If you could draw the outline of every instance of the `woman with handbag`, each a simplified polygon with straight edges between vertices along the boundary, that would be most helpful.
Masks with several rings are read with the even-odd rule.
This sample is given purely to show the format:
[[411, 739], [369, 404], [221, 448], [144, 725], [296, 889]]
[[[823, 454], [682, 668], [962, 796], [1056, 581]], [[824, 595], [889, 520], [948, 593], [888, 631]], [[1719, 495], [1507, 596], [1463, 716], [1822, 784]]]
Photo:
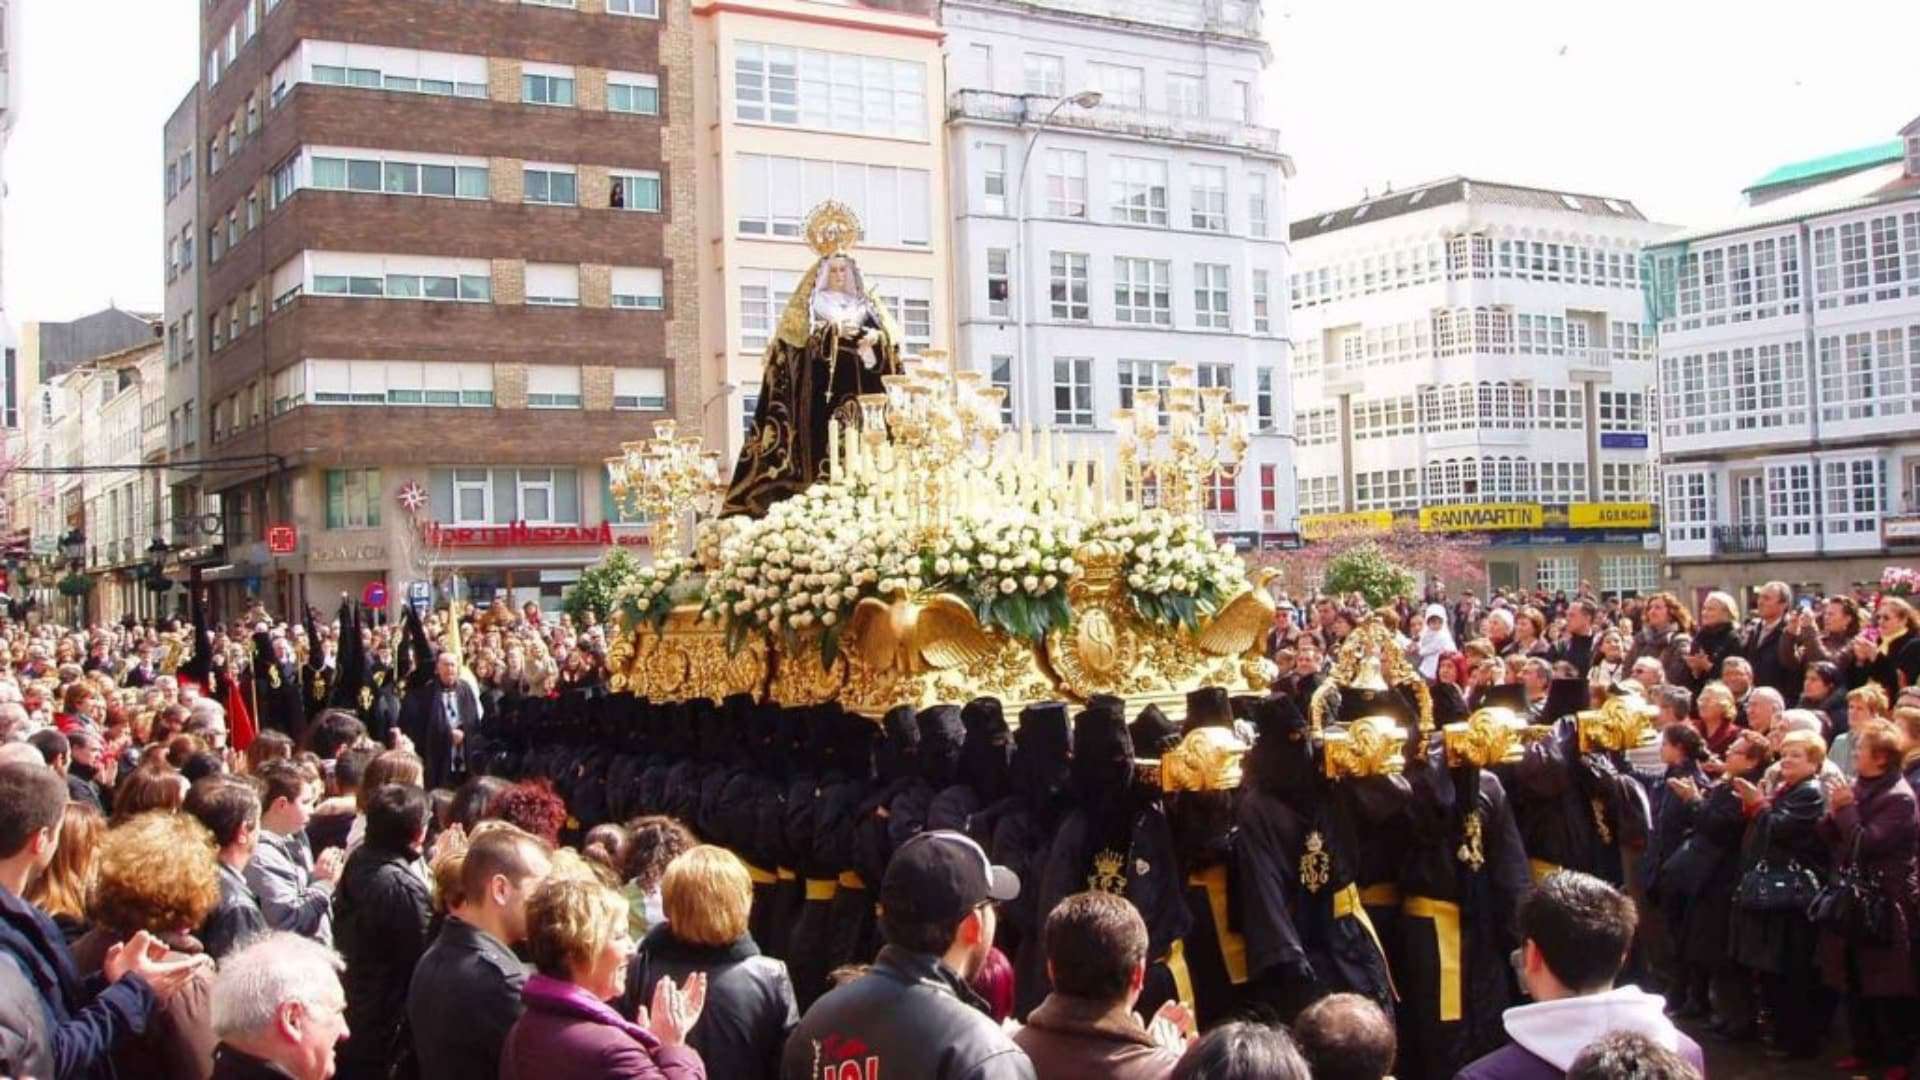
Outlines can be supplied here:
[[1920, 838], [1914, 793], [1901, 772], [1901, 743], [1892, 725], [1877, 718], [1853, 729], [1857, 779], [1851, 787], [1834, 791], [1829, 799], [1829, 812], [1819, 825], [1820, 838], [1841, 857], [1834, 885], [1857, 882], [1861, 900], [1844, 908], [1847, 917], [1821, 924], [1819, 956], [1825, 982], [1845, 995], [1853, 1053], [1835, 1066], [1849, 1072], [1885, 1066], [1887, 1080], [1905, 1080], [1913, 1042], [1910, 1019], [1916, 990], [1909, 937], [1916, 886], [1916, 853]]
[[1714, 1005], [1715, 1016], [1709, 1027], [1717, 1034], [1740, 1042], [1752, 1039], [1757, 1031], [1751, 972], [1735, 962], [1728, 945], [1735, 893], [1742, 880], [1739, 855], [1749, 826], [1741, 791], [1757, 782], [1770, 760], [1765, 739], [1745, 732], [1728, 748], [1723, 780], [1702, 791], [1691, 781], [1683, 780], [1674, 785], [1675, 794], [1692, 803], [1692, 829], [1680, 851], [1662, 868], [1672, 889], [1688, 886], [1680, 920], [1672, 925], [1688, 997], [1675, 1012], [1676, 1016], [1705, 1015], [1706, 1009], [1689, 1010], [1688, 1006]]
[[[1804, 903], [1786, 895], [1782, 892], [1782, 902], [1770, 910], [1736, 906], [1730, 936], [1730, 950], [1736, 962], [1760, 975], [1762, 999], [1773, 1019], [1774, 1045], [1767, 1050], [1770, 1056], [1795, 1060], [1810, 1059], [1819, 1053], [1834, 1003], [1814, 968], [1815, 932]], [[1806, 882], [1806, 871], [1823, 880], [1829, 851], [1817, 832], [1827, 806], [1826, 790], [1819, 778], [1825, 757], [1825, 745], [1817, 733], [1797, 731], [1782, 737], [1778, 786], [1768, 798], [1750, 783], [1734, 783], [1753, 826], [1753, 858], [1746, 873]], [[1759, 886], [1745, 890], [1748, 897], [1761, 893]]]

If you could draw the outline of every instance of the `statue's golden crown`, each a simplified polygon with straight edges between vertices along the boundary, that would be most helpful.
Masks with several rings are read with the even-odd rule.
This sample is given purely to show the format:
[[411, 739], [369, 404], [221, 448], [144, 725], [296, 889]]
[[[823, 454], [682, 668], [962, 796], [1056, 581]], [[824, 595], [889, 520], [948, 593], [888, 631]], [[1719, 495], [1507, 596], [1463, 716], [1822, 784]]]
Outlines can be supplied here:
[[836, 200], [826, 200], [816, 206], [808, 217], [805, 234], [807, 244], [823, 259], [843, 254], [855, 247], [862, 238], [862, 227], [859, 217], [850, 207]]

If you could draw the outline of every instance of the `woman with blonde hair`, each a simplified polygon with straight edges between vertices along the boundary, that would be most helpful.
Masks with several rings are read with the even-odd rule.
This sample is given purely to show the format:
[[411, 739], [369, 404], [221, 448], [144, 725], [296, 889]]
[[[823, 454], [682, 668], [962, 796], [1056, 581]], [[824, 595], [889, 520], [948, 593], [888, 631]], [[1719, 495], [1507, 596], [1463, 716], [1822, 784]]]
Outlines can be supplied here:
[[70, 801], [63, 819], [53, 861], [29, 886], [25, 898], [50, 915], [70, 946], [92, 928], [88, 913], [88, 904], [97, 870], [100, 838], [105, 830], [105, 818], [99, 809], [88, 803]]
[[799, 1017], [794, 990], [784, 963], [761, 954], [747, 928], [754, 890], [744, 862], [725, 849], [703, 844], [687, 850], [668, 865], [660, 887], [667, 921], [649, 931], [628, 965], [620, 1011], [633, 1017], [659, 984], [704, 975], [709, 991], [701, 1022], [688, 1039], [713, 1075], [746, 1080], [778, 1080], [783, 1048]]
[[[1708, 750], [1715, 758], [1722, 757], [1742, 730], [1736, 722], [1737, 703], [1730, 689], [1723, 682], [1715, 681], [1703, 688], [1695, 702], [1699, 729]], [[1709, 773], [1718, 773], [1717, 769], [1709, 765]]]
[[[97, 925], [72, 946], [76, 968], [89, 975], [101, 971], [111, 950], [145, 930], [170, 950], [169, 962], [204, 955], [201, 943], [191, 935], [218, 903], [220, 891], [214, 836], [190, 814], [148, 811], [109, 829], [100, 844], [98, 872], [90, 907]], [[215, 1038], [211, 1005], [213, 963], [204, 958], [203, 967], [160, 1001], [142, 1034], [120, 1040], [113, 1058], [119, 1075], [174, 1080], [206, 1080], [212, 1073]]]
[[701, 1016], [707, 992], [706, 976], [695, 973], [683, 986], [664, 979], [656, 986], [648, 1011], [631, 1022], [606, 1003], [619, 994], [633, 945], [626, 933], [627, 907], [618, 893], [589, 876], [551, 876], [527, 902], [528, 950], [534, 969], [521, 993], [525, 1010], [510, 1030], [503, 1047], [500, 1080], [703, 1080], [707, 1074], [699, 1053], [686, 1043]]
[[1869, 678], [1880, 683], [1890, 697], [1920, 682], [1920, 613], [1903, 598], [1883, 595], [1876, 609], [1876, 625], [1880, 641], [1869, 668]]
[[1701, 605], [1698, 626], [1693, 635], [1693, 649], [1707, 657], [1708, 667], [1705, 675], [1709, 680], [1722, 678], [1722, 666], [1727, 657], [1740, 652], [1738, 625], [1740, 616], [1738, 604], [1731, 594], [1721, 591], [1715, 591], [1708, 594]]

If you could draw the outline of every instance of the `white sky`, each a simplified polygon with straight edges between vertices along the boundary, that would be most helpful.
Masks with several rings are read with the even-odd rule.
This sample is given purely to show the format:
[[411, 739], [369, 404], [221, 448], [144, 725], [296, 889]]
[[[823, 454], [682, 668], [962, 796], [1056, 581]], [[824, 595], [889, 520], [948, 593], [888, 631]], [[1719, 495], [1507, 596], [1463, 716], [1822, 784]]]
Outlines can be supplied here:
[[[1266, 102], [1300, 173], [1289, 189], [1288, 218], [1299, 219], [1380, 191], [1458, 174], [1630, 198], [1654, 219], [1686, 225], [1713, 223], [1736, 205], [1739, 189], [1777, 164], [1886, 139], [1920, 112], [1920, 4], [1909, 0], [1829, 0], [1813, 5], [1724, 0], [1455, 0], [1267, 0], [1267, 25], [1276, 50]], [[163, 297], [161, 126], [197, 75], [197, 0], [18, 0], [25, 10], [13, 54], [22, 71], [21, 114], [6, 160], [5, 301], [12, 321], [67, 319], [107, 306], [159, 311]]]

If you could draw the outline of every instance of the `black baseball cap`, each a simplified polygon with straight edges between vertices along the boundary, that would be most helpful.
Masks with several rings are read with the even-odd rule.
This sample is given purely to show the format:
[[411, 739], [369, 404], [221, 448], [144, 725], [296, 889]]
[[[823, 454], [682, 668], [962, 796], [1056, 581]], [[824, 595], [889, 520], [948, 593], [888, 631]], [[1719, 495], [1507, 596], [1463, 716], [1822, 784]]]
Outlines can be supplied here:
[[1020, 895], [1020, 880], [1010, 869], [992, 864], [982, 847], [964, 834], [947, 830], [932, 830], [917, 834], [898, 847], [888, 865], [881, 886], [880, 904], [891, 916], [914, 923], [939, 923], [957, 921], [985, 901], [1011, 901]]

